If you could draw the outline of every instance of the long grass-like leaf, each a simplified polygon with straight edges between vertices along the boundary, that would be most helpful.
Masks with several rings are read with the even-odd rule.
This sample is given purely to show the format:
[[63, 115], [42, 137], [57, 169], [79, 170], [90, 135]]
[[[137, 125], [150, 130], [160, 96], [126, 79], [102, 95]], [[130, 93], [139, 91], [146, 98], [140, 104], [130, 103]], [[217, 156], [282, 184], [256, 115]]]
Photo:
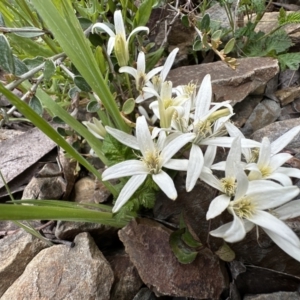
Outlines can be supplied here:
[[38, 206], [20, 205], [0, 204], [0, 220], [41, 220], [39, 219], [48, 220], [61, 220], [66, 221], [87, 222], [96, 223], [113, 226], [119, 228], [125, 226], [129, 220], [124, 220], [114, 219], [112, 213], [97, 211], [93, 210], [72, 208], [48, 206]]
[[128, 128], [121, 116], [117, 105], [98, 67], [95, 59], [91, 50], [90, 45], [83, 33], [78, 20], [75, 15], [69, 0], [61, 1], [57, 2], [57, 8], [51, 0], [31, 0], [34, 6], [64, 51], [71, 60], [77, 69], [91, 87], [97, 94], [111, 117], [114, 121], [117, 128], [124, 131], [128, 131]]

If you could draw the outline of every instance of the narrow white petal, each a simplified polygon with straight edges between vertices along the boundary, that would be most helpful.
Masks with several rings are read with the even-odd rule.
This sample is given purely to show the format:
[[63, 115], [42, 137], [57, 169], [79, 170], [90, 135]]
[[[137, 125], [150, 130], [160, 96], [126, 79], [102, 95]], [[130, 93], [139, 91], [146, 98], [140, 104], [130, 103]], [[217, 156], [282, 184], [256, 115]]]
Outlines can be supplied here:
[[215, 138], [208, 138], [201, 141], [201, 144], [204, 145], [210, 145], [222, 147], [226, 147], [227, 148], [231, 147], [232, 142], [234, 138], [230, 137], [217, 137]]
[[177, 197], [177, 192], [173, 181], [169, 175], [166, 172], [162, 171], [160, 173], [152, 175], [152, 177], [153, 179], [160, 188], [170, 199], [175, 200]]
[[241, 138], [239, 137], [235, 137], [232, 143], [232, 145], [228, 154], [226, 162], [225, 173], [225, 177], [235, 177], [235, 164], [241, 161]]
[[138, 55], [137, 64], [137, 73], [140, 74], [144, 74], [145, 72], [146, 67], [145, 64], [145, 56], [144, 52], [140, 51]]
[[257, 211], [255, 214], [250, 217], [246, 218], [250, 221], [256, 224], [264, 229], [271, 231], [280, 236], [285, 240], [286, 240], [293, 245], [300, 248], [300, 241], [296, 234], [283, 222], [277, 218], [270, 214], [264, 211]]
[[210, 168], [214, 160], [216, 155], [217, 147], [215, 146], [208, 146], [205, 152], [204, 157], [204, 166], [208, 167], [209, 168]]
[[200, 179], [209, 185], [222, 192], [223, 192], [223, 187], [219, 179], [214, 175], [207, 172], [203, 172], [204, 167], [205, 168], [204, 166], [200, 175]]
[[198, 145], [193, 144], [190, 151], [190, 155], [189, 160], [187, 173], [186, 184], [186, 188], [187, 192], [191, 191], [194, 187], [201, 173], [204, 162], [203, 154], [202, 151]]
[[206, 215], [206, 219], [208, 220], [214, 218], [222, 213], [228, 206], [230, 202], [230, 197], [226, 196], [227, 195], [222, 194], [213, 199], [210, 205]]
[[220, 237], [224, 239], [226, 241], [232, 243], [240, 241], [245, 237], [246, 233], [246, 232], [243, 221], [239, 218], [233, 213], [234, 218], [233, 222], [228, 223], [223, 225], [217, 229], [210, 232], [210, 234], [216, 237]]
[[146, 74], [146, 82], [150, 80], [151, 78], [157, 74], [162, 70], [163, 66], [159, 67], [157, 67], [153, 69]]
[[188, 165], [188, 160], [186, 159], [171, 159], [164, 163], [164, 167], [169, 169], [181, 171], [187, 171]]
[[277, 208], [272, 210], [279, 219], [284, 220], [297, 217], [300, 215], [300, 200], [294, 200], [287, 203]]
[[146, 179], [147, 175], [138, 175], [131, 177], [128, 181], [124, 186], [119, 195], [113, 208], [112, 212], [115, 213], [127, 202], [134, 193]]
[[286, 175], [282, 173], [278, 172], [273, 172], [273, 173], [266, 177], [266, 179], [270, 179], [274, 180], [278, 182], [284, 186], [291, 186], [293, 184], [291, 179]]
[[162, 100], [167, 99], [171, 99], [172, 97], [172, 83], [171, 81], [167, 81], [162, 83], [161, 91], [160, 95]]
[[117, 129], [107, 126], [105, 126], [106, 131], [116, 139], [123, 144], [127, 146], [136, 150], [139, 150], [139, 146], [137, 140], [137, 138], [131, 135]]
[[108, 168], [103, 172], [102, 176], [102, 180], [104, 181], [112, 179], [130, 176], [142, 174], [148, 174], [149, 172], [146, 166], [142, 161], [134, 160], [129, 160], [122, 162], [112, 166]]
[[249, 186], [247, 194], [257, 209], [263, 210], [272, 208], [277, 207], [291, 200], [299, 194], [299, 188], [296, 186], [282, 186], [274, 182], [266, 180], [257, 180], [249, 182]]
[[246, 174], [245, 173], [241, 164], [236, 164], [238, 165], [235, 165], [236, 174], [237, 184], [235, 195], [235, 199], [239, 199], [243, 197], [245, 195], [247, 191], [249, 186], [249, 182]]
[[152, 139], [151, 136], [148, 126], [147, 122], [144, 116], [141, 116], [137, 118], [136, 125], [136, 132], [137, 140], [140, 150], [142, 153], [144, 157], [146, 157], [148, 153], [155, 153], [156, 149]]
[[126, 36], [126, 34], [123, 19], [121, 10], [116, 10], [114, 14], [114, 21], [116, 34], [123, 36], [124, 39]]
[[115, 44], [115, 37], [110, 37], [108, 41], [107, 52], [108, 56], [109, 55], [111, 54]]
[[137, 70], [131, 67], [125, 66], [123, 68], [122, 66], [119, 70], [120, 73], [124, 73], [124, 72], [129, 74], [133, 76], [136, 80], [138, 76]]
[[242, 148], [259, 148], [261, 147], [261, 143], [258, 142], [250, 139], [246, 139], [242, 138], [241, 140], [241, 144]]
[[300, 126], [296, 126], [287, 132], [271, 143], [271, 153], [274, 154], [278, 153], [279, 152], [289, 144], [293, 139], [300, 131]]
[[166, 60], [160, 75], [162, 80], [162, 82], [164, 82], [173, 64], [175, 58], [179, 50], [179, 48], [174, 48], [168, 56]]
[[275, 170], [280, 167], [288, 160], [293, 156], [287, 153], [278, 153], [280, 154], [273, 155], [270, 160], [270, 164], [269, 165], [272, 170]]
[[195, 108], [196, 106], [195, 113], [195, 120], [197, 121], [201, 119], [201, 117], [205, 115], [209, 110], [209, 108], [211, 104], [212, 94], [211, 77], [208, 73], [203, 79], [197, 95], [195, 101]]
[[299, 178], [300, 178], [300, 170], [296, 168], [289, 168], [283, 167], [279, 167], [277, 170], [277, 171], [282, 173], [290, 177]]
[[226, 165], [226, 161], [223, 161], [219, 162], [215, 164], [214, 163], [211, 167], [212, 170], [216, 170], [225, 171]]
[[130, 38], [135, 34], [138, 32], [142, 31], [146, 31], [147, 35], [149, 32], [149, 28], [145, 26], [140, 26], [136, 28], [130, 33], [130, 35], [128, 37], [127, 42], [129, 42]]
[[269, 139], [266, 137], [264, 137], [262, 141], [257, 164], [259, 167], [262, 166], [269, 165], [271, 154], [271, 148]]
[[294, 246], [294, 244], [287, 242], [286, 239], [285, 239], [274, 232], [266, 229], [263, 230], [269, 235], [269, 236], [277, 245], [279, 247], [285, 252], [296, 260], [299, 261], [300, 261], [300, 247], [298, 247]]
[[149, 93], [145, 91], [144, 92], [144, 88], [143, 88], [143, 92], [137, 97], [135, 101], [136, 103], [140, 103], [144, 101], [153, 97], [154, 95], [151, 93]]
[[194, 138], [194, 134], [190, 133], [185, 133], [187, 134], [181, 134], [173, 139], [171, 141], [167, 139], [165, 143], [165, 146], [161, 153], [162, 163], [163, 164], [173, 157], [174, 153], [175, 154], [184, 146]]
[[115, 34], [106, 24], [102, 23], [97, 23], [95, 24], [94, 24], [91, 31], [94, 33], [95, 31], [95, 29], [102, 30], [104, 31], [112, 37], [115, 37]]

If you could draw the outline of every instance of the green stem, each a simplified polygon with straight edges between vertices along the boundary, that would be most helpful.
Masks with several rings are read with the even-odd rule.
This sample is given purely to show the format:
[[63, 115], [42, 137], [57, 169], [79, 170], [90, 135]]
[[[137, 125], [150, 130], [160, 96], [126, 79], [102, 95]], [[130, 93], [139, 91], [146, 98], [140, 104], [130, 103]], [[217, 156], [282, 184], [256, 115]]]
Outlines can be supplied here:
[[128, 73], [125, 73], [126, 81], [128, 87], [129, 93], [130, 98], [133, 98], [133, 95], [131, 85], [129, 78]]

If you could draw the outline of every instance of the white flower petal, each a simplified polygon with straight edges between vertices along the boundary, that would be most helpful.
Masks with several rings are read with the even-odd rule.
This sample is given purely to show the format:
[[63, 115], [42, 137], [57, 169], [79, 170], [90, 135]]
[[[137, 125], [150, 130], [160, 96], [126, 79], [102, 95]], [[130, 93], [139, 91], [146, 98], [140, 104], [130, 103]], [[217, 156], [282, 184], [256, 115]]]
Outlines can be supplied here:
[[268, 209], [272, 208], [277, 207], [291, 200], [299, 194], [299, 188], [296, 186], [282, 186], [274, 182], [266, 180], [257, 180], [249, 182], [249, 186], [247, 194], [249, 198], [250, 198], [257, 209], [262, 210]]
[[204, 166], [208, 167], [210, 168], [214, 160], [216, 155], [217, 147], [215, 146], [207, 146], [207, 148], [204, 155]]
[[150, 173], [149, 172], [146, 166], [142, 161], [136, 160], [128, 160], [114, 165], [108, 168], [103, 172], [102, 176], [102, 180], [104, 181], [112, 179], [130, 176], [135, 175], [146, 174]]
[[169, 169], [181, 171], [186, 171], [188, 167], [188, 160], [186, 159], [170, 159], [163, 165], [164, 167]]
[[269, 139], [266, 137], [264, 137], [262, 141], [261, 147], [260, 149], [259, 156], [257, 164], [259, 167], [267, 165], [269, 165], [271, 154], [271, 148]]
[[170, 199], [175, 200], [177, 197], [177, 192], [173, 181], [169, 175], [166, 172], [162, 171], [161, 172], [157, 174], [153, 174], [152, 177], [153, 179], [160, 188]]
[[191, 147], [189, 160], [187, 173], [186, 184], [186, 188], [187, 192], [191, 191], [194, 187], [201, 173], [204, 162], [203, 154], [202, 151], [198, 145], [192, 144], [192, 147]]
[[255, 214], [250, 217], [246, 218], [250, 221], [258, 225], [264, 229], [266, 229], [278, 235], [293, 245], [300, 248], [300, 241], [296, 234], [283, 222], [277, 218], [270, 214], [264, 211], [257, 211]]
[[212, 137], [205, 139], [201, 141], [201, 144], [204, 145], [210, 145], [215, 146], [224, 147], [228, 148], [231, 147], [232, 142], [234, 138], [230, 137], [219, 137], [211, 138]]
[[210, 74], [207, 74], [203, 79], [197, 95], [195, 101], [195, 108], [196, 106], [195, 113], [195, 121], [199, 121], [203, 115], [204, 116], [209, 110], [209, 108], [211, 104], [212, 94], [211, 78]]
[[226, 196], [227, 195], [222, 194], [213, 199], [210, 205], [206, 215], [206, 219], [208, 220], [214, 218], [222, 213], [228, 206], [230, 202], [230, 197]]
[[272, 170], [275, 170], [281, 166], [288, 160], [293, 156], [287, 153], [278, 153], [280, 154], [273, 155], [270, 160], [270, 164], [269, 165]]
[[179, 50], [179, 48], [174, 48], [168, 56], [166, 60], [162, 70], [160, 76], [162, 80], [162, 82], [164, 82], [173, 64], [175, 58]]
[[115, 44], [115, 37], [110, 37], [108, 41], [107, 52], [108, 56], [109, 55], [111, 54]]
[[235, 137], [233, 141], [227, 157], [225, 169], [225, 177], [235, 177], [235, 164], [241, 161], [241, 138], [239, 137]]
[[163, 68], [163, 66], [159, 66], [161, 67], [157, 67], [153, 69], [146, 74], [146, 80], [145, 78], [146, 83], [148, 81], [154, 76], [160, 72]]
[[200, 179], [209, 185], [222, 192], [223, 192], [223, 187], [219, 179], [214, 176], [214, 175], [207, 172], [203, 172], [204, 167], [205, 168], [204, 166], [200, 175]]
[[286, 239], [285, 239], [274, 232], [267, 229], [264, 229], [264, 230], [269, 236], [277, 245], [279, 247], [289, 255], [295, 259], [299, 261], [300, 261], [300, 248], [295, 246], [294, 245], [294, 244], [287, 242]]
[[182, 134], [176, 137], [170, 141], [167, 138], [165, 145], [165, 146], [161, 153], [162, 162], [163, 166], [165, 162], [166, 162], [185, 145], [189, 142], [194, 138], [194, 134], [190, 133], [185, 133], [187, 134]]
[[272, 210], [279, 219], [284, 220], [297, 217], [300, 215], [300, 200], [294, 200], [287, 203], [277, 208]]
[[145, 56], [144, 52], [140, 51], [138, 55], [137, 62], [137, 72], [138, 76], [140, 74], [145, 74], [146, 67], [145, 62]]
[[142, 153], [145, 158], [149, 153], [155, 153], [156, 149], [152, 139], [151, 136], [148, 126], [147, 122], [144, 116], [141, 116], [137, 118], [136, 125], [136, 132], [137, 140], [140, 150]]
[[247, 176], [244, 171], [241, 164], [236, 164], [238, 165], [235, 165], [236, 174], [237, 184], [235, 195], [235, 198], [233, 199], [239, 199], [243, 197], [246, 193], [248, 189], [249, 185], [249, 182]]
[[277, 170], [277, 171], [286, 175], [290, 177], [299, 178], [300, 178], [300, 170], [296, 168], [279, 167]]
[[300, 126], [296, 126], [287, 132], [271, 143], [271, 153], [274, 154], [278, 153], [279, 152], [289, 144], [293, 139], [300, 131]]
[[147, 35], [149, 32], [149, 28], [145, 26], [140, 26], [136, 28], [130, 33], [130, 35], [128, 37], [127, 42], [129, 42], [130, 38], [135, 34], [138, 32], [142, 31], [146, 31]]
[[126, 36], [126, 34], [123, 19], [121, 10], [116, 10], [114, 13], [114, 21], [116, 34], [123, 36], [124, 39]]
[[95, 29], [99, 29], [104, 31], [112, 37], [115, 37], [115, 33], [110, 29], [110, 27], [103, 23], [98, 23], [94, 24], [91, 31], [94, 33], [95, 31]]
[[232, 243], [240, 241], [245, 237], [246, 233], [246, 232], [243, 221], [235, 215], [234, 211], [233, 213], [234, 218], [233, 222], [228, 223], [223, 225], [215, 230], [211, 231], [210, 234], [216, 237], [220, 237], [224, 239], [226, 241]]
[[282, 173], [278, 172], [275, 172], [266, 177], [267, 179], [271, 179], [276, 181], [283, 185], [284, 186], [291, 186], [293, 184], [291, 179], [286, 175]]
[[129, 74], [133, 76], [136, 80], [138, 76], [138, 74], [137, 70], [132, 67], [125, 66], [120, 68], [119, 67], [119, 71], [120, 73], [124, 73], [124, 72]]
[[143, 175], [137, 175], [130, 178], [124, 186], [120, 193], [112, 210], [113, 213], [116, 213], [130, 198], [134, 193], [140, 186], [145, 180], [147, 176], [147, 174]]
[[127, 146], [136, 150], [139, 150], [139, 146], [137, 140], [137, 138], [124, 132], [114, 128], [107, 126], [105, 126], [106, 131], [116, 139], [123, 144]]

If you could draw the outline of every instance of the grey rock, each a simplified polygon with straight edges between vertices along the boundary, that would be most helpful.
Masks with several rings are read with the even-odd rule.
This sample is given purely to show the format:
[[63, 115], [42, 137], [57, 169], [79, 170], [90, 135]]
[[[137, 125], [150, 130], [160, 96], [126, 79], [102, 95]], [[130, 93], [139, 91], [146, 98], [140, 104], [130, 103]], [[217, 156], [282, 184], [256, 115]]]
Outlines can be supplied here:
[[238, 67], [234, 71], [222, 61], [198, 65], [184, 66], [171, 70], [167, 79], [172, 81], [174, 86], [187, 84], [192, 81], [198, 85], [199, 85], [206, 74], [211, 74], [213, 91], [216, 103], [226, 100], [230, 100], [233, 105], [243, 100], [250, 94], [263, 94], [267, 82], [273, 78], [279, 72], [279, 68], [277, 60], [265, 57], [261, 57], [257, 58], [246, 58], [238, 59]]
[[300, 298], [300, 296], [298, 292], [278, 292], [276, 293], [267, 294], [253, 295], [245, 295], [244, 300], [299, 300]]
[[[14, 234], [9, 235], [0, 240], [0, 298], [13, 283], [23, 272], [26, 266], [40, 251], [48, 246], [46, 243], [36, 238], [21, 229]], [[18, 299], [16, 298], [10, 298], [13, 299]]]
[[248, 136], [259, 129], [260, 129], [276, 121], [280, 114], [281, 110], [280, 104], [275, 101], [267, 99], [265, 99], [257, 105], [246, 122], [242, 130], [245, 136]]
[[[275, 140], [285, 133], [286, 132], [296, 126], [300, 125], [300, 119], [298, 118], [296, 119], [285, 120], [281, 121], [275, 122], [269, 125], [254, 132], [251, 138], [257, 141], [261, 142], [261, 141], [263, 137], [267, 137], [269, 138], [271, 142]], [[299, 133], [289, 144], [287, 148], [295, 151], [299, 152], [296, 150], [300, 148], [300, 144]]]
[[149, 289], [145, 287], [146, 288], [143, 288], [137, 293], [133, 299], [134, 300], [155, 300], [160, 298], [157, 298], [153, 292]]
[[82, 233], [75, 238], [75, 247], [71, 248], [64, 245], [56, 245], [42, 251], [28, 264], [23, 274], [14, 282], [1, 298], [1, 300], [21, 299], [27, 300], [36, 299], [71, 299], [110, 300], [110, 290], [114, 279], [113, 272], [109, 264], [88, 233]]

